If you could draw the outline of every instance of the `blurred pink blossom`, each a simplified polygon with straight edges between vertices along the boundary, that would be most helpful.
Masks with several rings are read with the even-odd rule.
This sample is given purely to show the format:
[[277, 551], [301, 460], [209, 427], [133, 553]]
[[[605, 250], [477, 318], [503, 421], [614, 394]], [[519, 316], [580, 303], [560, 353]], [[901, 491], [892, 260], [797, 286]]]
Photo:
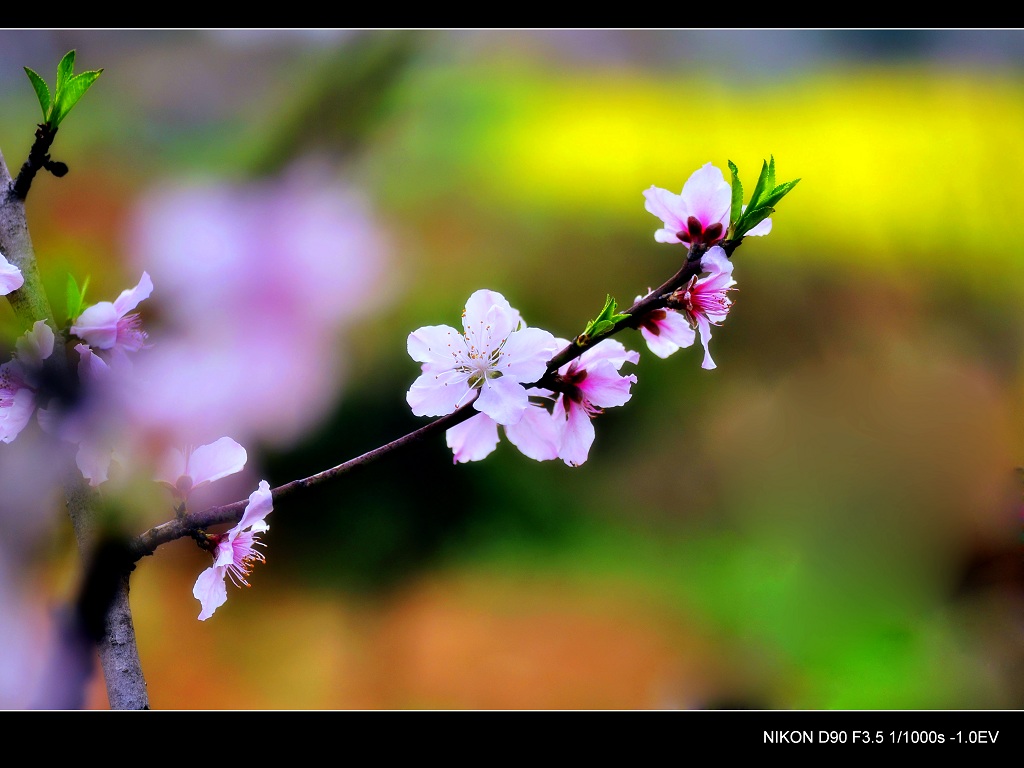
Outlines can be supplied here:
[[16, 342], [16, 357], [0, 366], [0, 442], [11, 443], [26, 426], [36, 409], [36, 388], [42, 362], [52, 354], [55, 339], [53, 331], [44, 321], [40, 320]]
[[384, 284], [386, 247], [365, 201], [357, 193], [312, 166], [302, 165], [275, 179], [249, 184], [197, 184], [168, 187], [151, 193], [140, 204], [132, 234], [132, 257], [160, 285], [159, 314], [163, 324], [153, 332], [154, 347], [137, 361], [140, 398], [134, 405], [134, 417], [151, 432], [162, 434], [169, 445], [202, 443], [229, 433], [246, 445], [258, 441], [280, 447], [291, 444], [322, 419], [336, 403], [345, 377], [345, 327], [365, 312], [378, 309], [390, 299], [391, 284]]
[[170, 489], [174, 497], [186, 501], [193, 490], [211, 482], [241, 471], [247, 461], [247, 454], [244, 448], [234, 440], [225, 436], [212, 443], [183, 451], [175, 448], [170, 449], [158, 470], [156, 479]]

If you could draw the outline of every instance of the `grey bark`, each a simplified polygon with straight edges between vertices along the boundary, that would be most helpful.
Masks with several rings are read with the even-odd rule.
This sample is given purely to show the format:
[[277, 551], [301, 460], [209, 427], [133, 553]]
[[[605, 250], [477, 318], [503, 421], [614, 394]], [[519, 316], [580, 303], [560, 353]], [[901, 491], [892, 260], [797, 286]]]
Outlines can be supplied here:
[[[36, 320], [44, 320], [58, 332], [53, 313], [42, 285], [27, 222], [24, 201], [13, 192], [13, 181], [6, 163], [0, 152], [0, 251], [8, 261], [20, 269], [25, 281], [23, 286], [7, 296], [19, 321], [28, 329]], [[129, 576], [127, 571], [121, 579], [107, 613], [104, 635], [98, 644], [99, 656], [105, 679], [110, 707], [114, 709], [148, 709], [148, 696], [137, 648], [129, 601]], [[97, 493], [88, 487], [80, 476], [65, 485], [68, 513], [71, 518], [83, 563], [88, 562], [94, 542], [95, 528], [93, 514]], [[58, 334], [58, 348], [54, 352], [63, 358], [61, 338]]]

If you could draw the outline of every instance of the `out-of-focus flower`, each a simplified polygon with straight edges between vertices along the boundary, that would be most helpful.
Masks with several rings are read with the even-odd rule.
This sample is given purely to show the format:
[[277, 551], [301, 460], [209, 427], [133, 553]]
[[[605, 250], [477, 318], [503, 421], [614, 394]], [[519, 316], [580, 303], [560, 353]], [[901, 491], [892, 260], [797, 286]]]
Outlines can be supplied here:
[[255, 546], [266, 546], [257, 539], [256, 535], [270, 529], [264, 518], [272, 511], [272, 498], [268, 482], [261, 481], [257, 489], [249, 497], [249, 501], [239, 523], [226, 533], [211, 535], [210, 539], [214, 544], [214, 564], [201, 573], [194, 586], [193, 596], [200, 601], [202, 606], [199, 620], [207, 620], [227, 599], [226, 579], [230, 578], [236, 586], [250, 586], [247, 579], [256, 562], [265, 562], [265, 557]]
[[[318, 424], [335, 404], [345, 379], [345, 336], [354, 320], [385, 307], [402, 285], [386, 268], [388, 248], [366, 200], [355, 190], [340, 183], [324, 163], [317, 161], [296, 165], [280, 176], [260, 183], [179, 185], [156, 190], [146, 196], [138, 209], [129, 248], [137, 265], [150, 273], [159, 290], [159, 343], [134, 361], [140, 382], [136, 416], [150, 431], [162, 434], [169, 445], [209, 442], [226, 433], [251, 449], [258, 443], [288, 446]], [[273, 365], [261, 364], [272, 353]]]
[[[664, 189], [653, 186], [644, 191], [645, 209], [662, 220], [664, 227], [655, 232], [656, 241], [666, 243], [681, 243], [689, 247], [695, 245], [711, 246], [723, 239], [728, 229], [730, 221], [732, 191], [721, 170], [709, 162], [693, 173], [684, 185], [681, 194], [677, 195]], [[767, 234], [771, 231], [771, 219], [766, 219], [745, 234], [759, 236]]]
[[727, 294], [737, 282], [732, 278], [733, 265], [721, 247], [713, 246], [702, 258], [701, 267], [707, 274], [703, 277], [694, 276], [686, 286], [674, 292], [670, 301], [699, 333], [705, 353], [702, 365], [703, 369], [715, 369], [716, 365], [711, 357], [708, 346], [711, 338], [711, 325], [719, 325], [725, 320], [732, 303]]
[[42, 422], [43, 428], [55, 429], [63, 439], [77, 445], [76, 463], [84, 478], [94, 487], [106, 482], [114, 451], [111, 438], [114, 424], [103, 418], [108, 411], [106, 402], [111, 395], [111, 386], [114, 381], [114, 373], [104, 360], [94, 353], [90, 347], [84, 344], [77, 344], [74, 349], [80, 354], [78, 372], [83, 394], [83, 401], [79, 409], [54, 417], [47, 412], [47, 418]]
[[212, 443], [183, 451], [178, 449], [171, 449], [159, 468], [155, 479], [169, 488], [176, 498], [186, 500], [194, 489], [242, 470], [247, 460], [247, 454], [244, 448], [234, 440], [225, 436]]
[[123, 291], [114, 302], [100, 302], [84, 310], [69, 330], [95, 349], [104, 352], [113, 361], [121, 362], [127, 360], [126, 352], [136, 352], [145, 345], [147, 334], [141, 327], [140, 314], [131, 312], [152, 293], [153, 283], [148, 273], [144, 271], [139, 283], [134, 288]]
[[54, 332], [45, 322], [40, 320], [16, 342], [16, 356], [10, 361], [0, 366], [0, 442], [11, 443], [25, 427], [36, 409], [36, 389], [42, 362], [52, 354], [54, 343]]
[[559, 369], [559, 376], [563, 389], [552, 410], [552, 416], [561, 433], [558, 455], [569, 466], [578, 466], [586, 461], [595, 438], [595, 432], [591, 419], [605, 408], [624, 405], [631, 397], [630, 386], [638, 380], [635, 375], [620, 376], [618, 372], [625, 362], [636, 364], [639, 360], [639, 354], [626, 348], [616, 340], [606, 339], [585, 352], [578, 358]]
[[4, 255], [0, 252], [0, 295], [6, 295], [20, 288], [24, 283], [24, 278], [19, 268], [15, 265], [9, 263]]
[[408, 352], [413, 359], [422, 363], [422, 373], [412, 385], [406, 397], [414, 414], [420, 416], [440, 416], [453, 412], [476, 390], [480, 392], [473, 406], [499, 424], [508, 425], [517, 423], [530, 402], [523, 384], [537, 380], [546, 370], [546, 363], [559, 349], [553, 335], [540, 329], [524, 327], [519, 314], [500, 293], [480, 289], [469, 298], [463, 316], [463, 334], [447, 325], [421, 327], [408, 336]]

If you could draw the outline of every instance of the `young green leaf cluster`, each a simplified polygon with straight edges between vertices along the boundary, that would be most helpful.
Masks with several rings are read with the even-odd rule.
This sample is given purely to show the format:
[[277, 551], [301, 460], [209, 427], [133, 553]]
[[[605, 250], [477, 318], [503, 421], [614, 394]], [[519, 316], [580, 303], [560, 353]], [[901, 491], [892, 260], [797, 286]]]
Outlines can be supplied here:
[[87, 71], [74, 75], [75, 50], [71, 50], [61, 60], [58, 65], [56, 82], [52, 98], [47, 84], [42, 77], [28, 67], [24, 69], [36, 93], [43, 116], [43, 121], [52, 131], [56, 129], [102, 72], [102, 69]]
[[768, 162], [763, 163], [762, 169], [751, 196], [750, 201], [746, 206], [742, 205], [743, 192], [736, 165], [731, 161], [727, 161], [732, 177], [732, 202], [728, 240], [737, 240], [770, 216], [775, 211], [774, 207], [801, 179], [795, 180], [776, 185], [774, 157]]

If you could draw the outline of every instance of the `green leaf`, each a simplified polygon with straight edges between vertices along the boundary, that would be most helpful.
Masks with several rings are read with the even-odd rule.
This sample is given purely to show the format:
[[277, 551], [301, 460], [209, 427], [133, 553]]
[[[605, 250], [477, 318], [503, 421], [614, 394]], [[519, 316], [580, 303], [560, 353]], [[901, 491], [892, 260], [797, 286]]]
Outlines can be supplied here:
[[767, 162], [763, 162], [761, 172], [750, 198], [747, 208], [753, 208], [758, 207], [760, 197], [766, 189], [772, 189], [767, 186], [769, 171], [769, 166]]
[[54, 129], [58, 126], [102, 72], [101, 69], [81, 73], [67, 81], [63, 87], [59, 89], [55, 101], [50, 123]]
[[91, 279], [87, 276], [81, 288], [79, 288], [72, 274], [68, 272], [68, 278], [66, 284], [66, 302], [68, 319], [72, 321], [76, 319], [80, 314], [83, 308], [85, 293]]
[[761, 203], [762, 205], [773, 206], [787, 194], [801, 179], [797, 179], [778, 186], [773, 189], [771, 193], [763, 196]]
[[51, 104], [51, 99], [48, 87], [46, 83], [41, 76], [28, 67], [23, 67], [36, 93], [43, 115], [43, 121], [47, 121]]
[[731, 172], [732, 200], [729, 225], [732, 229], [740, 216], [742, 211], [743, 189], [739, 179], [738, 168], [730, 159], [727, 164]]
[[617, 308], [617, 302], [610, 294], [606, 296], [606, 301], [599, 315], [588, 323], [582, 335], [585, 338], [597, 337], [613, 329], [617, 322], [629, 317], [629, 315], [616, 312]]
[[73, 71], [76, 53], [75, 50], [71, 50], [62, 58], [58, 65], [55, 93], [59, 94], [67, 82], [71, 77]]

